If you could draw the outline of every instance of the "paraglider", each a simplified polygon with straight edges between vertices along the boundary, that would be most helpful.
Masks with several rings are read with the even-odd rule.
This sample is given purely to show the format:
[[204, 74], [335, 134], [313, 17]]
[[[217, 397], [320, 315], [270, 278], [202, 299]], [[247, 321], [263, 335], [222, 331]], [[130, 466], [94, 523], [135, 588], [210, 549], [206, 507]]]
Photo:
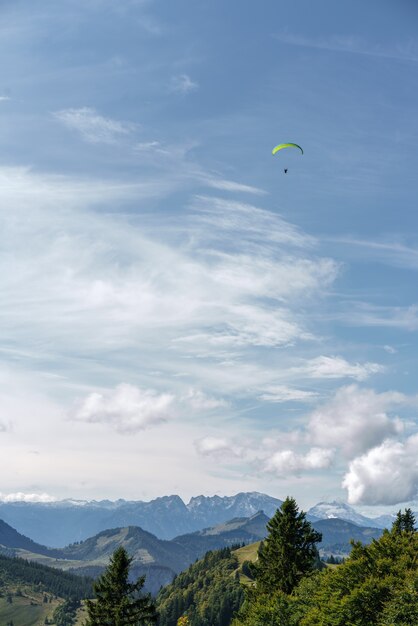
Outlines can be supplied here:
[[282, 143], [284, 144], [280, 144], [273, 148], [272, 153], [273, 155], [277, 153], [280, 150], [291, 147], [298, 148], [301, 152], [303, 155], [303, 151], [302, 147], [297, 144], [293, 143]]
[[[272, 153], [274, 155], [279, 151], [285, 148], [296, 148], [300, 150], [303, 156], [304, 153], [302, 147], [297, 144], [293, 143], [283, 143], [278, 145], [273, 148]], [[287, 174], [289, 168], [285, 168], [283, 173]]]

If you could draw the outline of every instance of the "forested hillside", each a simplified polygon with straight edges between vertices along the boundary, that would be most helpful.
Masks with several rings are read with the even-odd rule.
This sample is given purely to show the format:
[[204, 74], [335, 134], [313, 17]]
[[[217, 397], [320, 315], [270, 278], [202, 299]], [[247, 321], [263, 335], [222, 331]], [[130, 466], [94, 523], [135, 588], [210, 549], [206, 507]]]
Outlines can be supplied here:
[[[272, 545], [265, 554], [268, 558], [255, 566], [255, 585], [249, 589], [239, 615], [233, 622], [234, 626], [345, 626], [416, 626], [418, 622], [418, 534], [414, 528], [414, 517], [408, 510], [403, 514], [399, 513], [391, 531], [384, 531], [382, 537], [365, 546], [359, 542], [354, 544], [351, 554], [347, 561], [338, 567], [320, 572], [306, 571], [297, 583], [297, 578], [292, 579], [293, 560], [286, 558], [286, 546], [277, 536], [269, 535]], [[281, 545], [285, 549], [281, 553], [273, 548]], [[277, 557], [269, 560], [268, 555]]]
[[191, 626], [418, 626], [418, 534], [414, 528], [414, 518], [410, 511], [400, 514], [391, 531], [386, 530], [381, 537], [366, 545], [360, 542], [353, 542], [351, 554], [344, 564], [318, 568], [317, 546], [321, 535], [298, 510], [295, 502], [289, 498], [269, 524], [267, 540], [234, 550], [228, 549], [208, 553], [204, 558], [176, 577], [172, 584], [161, 590], [157, 600], [160, 613], [159, 626], [176, 626], [178, 618], [185, 617]]
[[238, 558], [230, 548], [224, 548], [214, 552], [208, 552], [205, 557], [191, 566], [187, 570], [176, 577], [172, 584], [162, 589], [157, 599], [157, 608], [160, 613], [158, 626], [176, 626], [179, 618], [184, 615], [188, 617], [190, 626], [226, 626], [231, 623], [232, 616], [239, 609], [244, 597], [243, 589], [239, 581]]
[[80, 599], [91, 596], [92, 588], [92, 579], [79, 576], [37, 563], [19, 558], [13, 558], [0, 555], [0, 590], [4, 593], [8, 590], [10, 586], [24, 584], [37, 585], [39, 589], [44, 590], [59, 597]]
[[0, 622], [1, 626], [12, 624], [16, 626], [34, 626], [40, 624], [54, 624], [58, 626], [71, 626], [77, 623], [76, 617], [80, 612], [80, 601], [92, 595], [92, 580], [18, 558], [11, 558], [0, 554]]

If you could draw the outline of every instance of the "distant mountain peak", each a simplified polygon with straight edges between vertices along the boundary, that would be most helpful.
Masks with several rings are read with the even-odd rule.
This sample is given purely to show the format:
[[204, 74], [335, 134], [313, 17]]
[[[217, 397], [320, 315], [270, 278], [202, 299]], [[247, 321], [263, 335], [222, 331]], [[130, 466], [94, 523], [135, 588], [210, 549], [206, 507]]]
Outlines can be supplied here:
[[340, 501], [335, 500], [330, 502], [321, 502], [309, 509], [308, 514], [319, 519], [333, 519], [337, 518], [343, 520], [351, 522], [360, 526], [373, 526], [372, 520], [362, 515], [349, 505]]

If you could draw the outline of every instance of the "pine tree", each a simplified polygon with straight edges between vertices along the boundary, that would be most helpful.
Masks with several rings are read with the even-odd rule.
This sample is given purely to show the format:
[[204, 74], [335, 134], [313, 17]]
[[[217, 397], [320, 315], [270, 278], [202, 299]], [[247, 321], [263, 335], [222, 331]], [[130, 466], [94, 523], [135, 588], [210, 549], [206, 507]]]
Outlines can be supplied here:
[[415, 532], [415, 516], [410, 508], [406, 508], [403, 514], [400, 509], [397, 514], [396, 518], [392, 525], [392, 533], [409, 532]]
[[94, 592], [96, 600], [87, 600], [88, 619], [84, 626], [139, 626], [151, 624], [156, 622], [157, 616], [154, 604], [150, 596], [144, 596], [139, 593], [144, 584], [145, 576], [138, 578], [137, 583], [128, 583], [129, 570], [132, 560], [123, 547], [119, 547], [113, 554], [109, 565], [104, 573], [94, 584]]
[[313, 529], [304, 512], [299, 512], [298, 506], [293, 498], [288, 497], [267, 525], [269, 534], [260, 546], [258, 554], [258, 561], [255, 568], [256, 593], [271, 593], [277, 590], [289, 594], [305, 574], [313, 570], [318, 552], [315, 544], [322, 540], [322, 535]]

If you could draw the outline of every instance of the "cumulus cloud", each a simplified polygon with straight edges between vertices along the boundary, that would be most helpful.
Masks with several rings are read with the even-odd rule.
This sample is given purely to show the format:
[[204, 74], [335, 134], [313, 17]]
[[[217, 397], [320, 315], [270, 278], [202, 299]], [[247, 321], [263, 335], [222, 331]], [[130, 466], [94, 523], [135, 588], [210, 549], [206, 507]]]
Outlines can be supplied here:
[[114, 429], [121, 433], [133, 433], [165, 421], [172, 415], [174, 396], [167, 393], [159, 394], [153, 390], [143, 389], [127, 384], [120, 384], [115, 389], [101, 393], [95, 392], [88, 395], [80, 404], [72, 416], [75, 420], [93, 423], [102, 423], [111, 425]]
[[388, 439], [380, 445], [373, 448], [363, 455], [356, 458], [349, 464], [349, 469], [344, 478], [342, 485], [348, 492], [348, 501], [352, 504], [379, 505], [390, 505], [411, 500], [417, 497], [418, 493], [418, 435], [413, 435], [404, 442]]
[[47, 503], [56, 501], [56, 498], [45, 493], [29, 493], [19, 492], [7, 494], [0, 492], [0, 501], [5, 503], [12, 502], [27, 502], [34, 503], [38, 502], [43, 503]]
[[347, 458], [364, 452], [370, 448], [379, 444], [385, 439], [392, 436], [401, 430], [401, 424], [398, 418], [389, 417], [386, 411], [407, 402], [407, 398], [401, 394], [396, 392], [377, 393], [371, 389], [360, 389], [355, 384], [339, 389], [331, 401], [314, 411], [310, 417], [307, 428], [308, 438], [315, 444], [330, 447], [339, 447]]
[[87, 107], [65, 109], [54, 113], [55, 118], [59, 120], [69, 128], [78, 131], [85, 141], [92, 143], [99, 143], [114, 144], [123, 136], [129, 135], [136, 127], [134, 124], [123, 122], [102, 116], [95, 111], [95, 109]]
[[171, 90], [182, 94], [186, 94], [191, 92], [197, 90], [199, 86], [198, 83], [192, 80], [189, 75], [184, 73], [172, 77], [171, 82]]
[[277, 452], [267, 459], [265, 466], [265, 470], [269, 472], [273, 472], [280, 476], [285, 476], [291, 474], [297, 474], [302, 471], [317, 470], [326, 468], [331, 465], [334, 455], [334, 450], [322, 448], [314, 447], [304, 454], [297, 453], [292, 450], [282, 450]]
[[362, 381], [366, 379], [371, 375], [384, 371], [384, 367], [376, 363], [369, 362], [363, 363], [350, 363], [341, 357], [335, 356], [318, 356], [307, 363], [301, 370], [305, 372], [309, 376], [313, 378], [352, 378], [358, 381]]
[[208, 436], [195, 441], [195, 447], [199, 455], [218, 458], [221, 457], [225, 458], [236, 457], [241, 457], [243, 453], [243, 448], [234, 444], [225, 438]]

